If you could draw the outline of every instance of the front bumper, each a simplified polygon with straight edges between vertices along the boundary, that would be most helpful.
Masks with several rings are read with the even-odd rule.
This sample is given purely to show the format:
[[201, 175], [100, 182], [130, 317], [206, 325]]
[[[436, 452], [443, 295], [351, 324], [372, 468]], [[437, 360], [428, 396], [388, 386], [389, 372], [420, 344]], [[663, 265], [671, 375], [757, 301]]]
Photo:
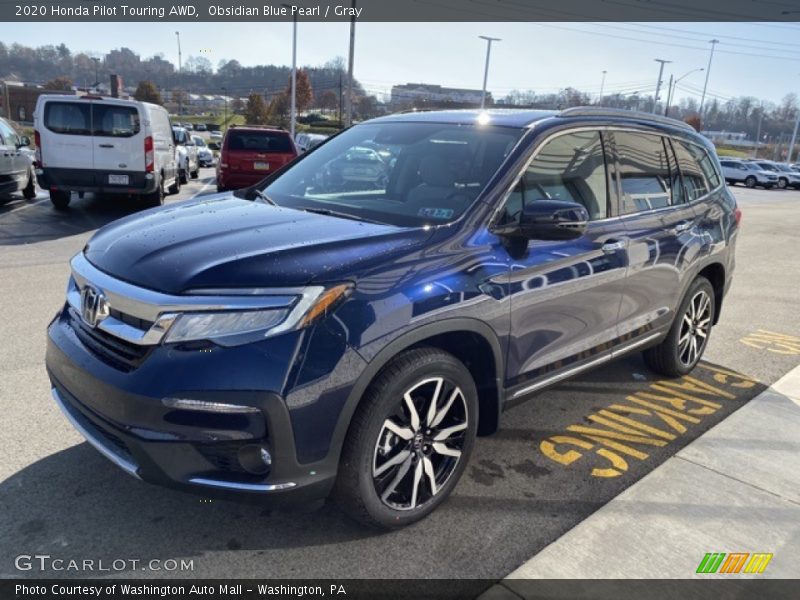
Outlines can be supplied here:
[[[285, 402], [277, 392], [255, 390], [272, 387], [243, 380], [240, 389], [223, 389], [226, 383], [231, 388], [241, 379], [232, 364], [251, 366], [247, 354], [255, 352], [263, 355], [263, 349], [244, 348], [222, 349], [217, 354], [197, 352], [182, 353], [173, 348], [156, 347], [143, 365], [126, 373], [117, 366], [106, 364], [85, 347], [70, 320], [69, 309], [65, 309], [50, 325], [46, 362], [54, 399], [69, 421], [98, 451], [128, 474], [148, 482], [205, 496], [251, 498], [277, 507], [319, 500], [329, 494], [335, 475], [331, 460], [316, 464], [300, 464], [297, 458], [291, 418]], [[189, 397], [212, 402], [223, 402], [259, 407], [256, 413], [220, 414], [170, 408], [161, 403], [163, 397]], [[267, 447], [272, 457], [271, 470], [261, 475], [248, 472], [239, 461], [239, 451], [245, 446], [255, 444]], [[205, 378], [201, 373], [210, 371], [212, 360], [228, 377]], [[153, 365], [161, 371], [160, 383], [153, 375]], [[277, 352], [272, 355], [275, 366], [280, 365], [281, 358]], [[267, 379], [276, 376], [277, 370], [266, 374]], [[162, 376], [169, 367], [169, 377]]]

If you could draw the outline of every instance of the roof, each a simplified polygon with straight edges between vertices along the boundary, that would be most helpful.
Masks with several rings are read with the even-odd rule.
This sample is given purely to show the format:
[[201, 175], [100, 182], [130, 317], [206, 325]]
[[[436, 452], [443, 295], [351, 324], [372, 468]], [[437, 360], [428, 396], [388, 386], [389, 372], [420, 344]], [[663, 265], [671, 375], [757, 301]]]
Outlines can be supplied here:
[[464, 109], [460, 110], [424, 111], [411, 111], [396, 113], [372, 120], [372, 122], [427, 122], [436, 123], [471, 124], [478, 122], [501, 126], [522, 128], [527, 127], [537, 121], [554, 116], [559, 113], [550, 110], [514, 109]]

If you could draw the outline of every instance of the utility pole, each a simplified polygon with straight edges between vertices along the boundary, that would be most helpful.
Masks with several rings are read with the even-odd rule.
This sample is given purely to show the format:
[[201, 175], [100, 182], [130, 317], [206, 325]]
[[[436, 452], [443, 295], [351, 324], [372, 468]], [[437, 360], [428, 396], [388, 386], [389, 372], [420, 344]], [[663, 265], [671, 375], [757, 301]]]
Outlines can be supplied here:
[[600, 94], [599, 98], [598, 105], [602, 105], [604, 89], [607, 71], [603, 70], [602, 72], [602, 76], [600, 90]]
[[95, 83], [93, 87], [97, 88], [99, 84], [98, 73], [98, 67], [99, 61], [100, 59], [96, 57], [92, 57], [92, 61], [94, 62], [95, 66]]
[[707, 87], [711, 69], [711, 66], [714, 54], [715, 47], [719, 40], [715, 39], [710, 40], [711, 46], [711, 50], [709, 58], [708, 65], [706, 69], [706, 75], [700, 104], [699, 109], [699, 113], [702, 120], [703, 113], [704, 103], [707, 90]]
[[667, 98], [665, 106], [664, 116], [668, 116], [673, 92], [673, 81], [674, 77], [671, 73], [668, 85], [668, 89]]
[[227, 128], [227, 89], [226, 87], [222, 87], [223, 94], [224, 100], [224, 117], [223, 126], [225, 129], [223, 129], [223, 133]]
[[668, 116], [669, 107], [673, 97], [675, 88], [676, 88], [678, 83], [685, 78], [695, 72], [703, 71], [705, 68], [698, 68], [690, 71], [678, 78], [673, 81], [673, 78], [671, 74], [670, 81], [670, 85], [668, 93], [667, 106], [665, 110], [665, 116]]
[[490, 54], [491, 50], [492, 42], [497, 41], [503, 41], [499, 38], [494, 38], [487, 36], [483, 36], [479, 36], [479, 38], [487, 41], [487, 49], [485, 63], [485, 67], [481, 100], [481, 109], [485, 109], [485, 102], [487, 85], [489, 64], [490, 60]]
[[[354, 60], [355, 28], [355, 16], [352, 16], [350, 26], [350, 42], [349, 49], [348, 70], [347, 93], [345, 100], [346, 104], [345, 119], [344, 127], [350, 127], [352, 124], [352, 100], [353, 82]], [[356, 0], [352, 0], [352, 8], [355, 9], [356, 5]], [[355, 10], [353, 10], [353, 15], [355, 14]]]
[[798, 134], [798, 128], [800, 128], [800, 110], [798, 112], [790, 144], [788, 148], [787, 163], [791, 163], [793, 155], [794, 147]]
[[338, 114], [338, 122], [342, 125], [343, 95], [343, 75], [341, 70], [339, 70], [339, 91]]
[[176, 34], [178, 50], [178, 76], [179, 104], [179, 116], [183, 116], [183, 93], [181, 89], [182, 77], [181, 78], [182, 70], [182, 57], [180, 39], [180, 34], [178, 30], [174, 33]]
[[763, 116], [764, 111], [763, 100], [760, 107], [759, 118], [757, 128], [757, 132], [756, 136], [754, 153], [753, 158], [758, 158], [758, 152], [760, 144], [761, 132]]
[[666, 60], [657, 58], [653, 60], [660, 63], [659, 73], [657, 83], [654, 99], [652, 114], [655, 114], [657, 111], [657, 107], [662, 80], [664, 65], [673, 62]]

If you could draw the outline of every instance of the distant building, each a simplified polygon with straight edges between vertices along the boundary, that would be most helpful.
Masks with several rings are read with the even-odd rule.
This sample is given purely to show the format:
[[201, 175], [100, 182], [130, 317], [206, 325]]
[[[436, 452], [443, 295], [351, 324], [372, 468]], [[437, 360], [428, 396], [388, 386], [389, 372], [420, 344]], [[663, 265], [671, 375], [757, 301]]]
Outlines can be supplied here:
[[32, 124], [34, 111], [39, 96], [43, 94], [54, 94], [75, 95], [76, 91], [64, 91], [46, 90], [41, 86], [33, 84], [26, 84], [22, 82], [13, 80], [0, 81], [0, 115], [21, 124]]
[[702, 135], [708, 138], [715, 144], [746, 148], [751, 148], [762, 145], [755, 141], [747, 139], [748, 138], [747, 133], [743, 132], [711, 131], [701, 131]]
[[[443, 87], [439, 85], [417, 83], [409, 83], [393, 86], [391, 90], [391, 103], [394, 108], [419, 105], [427, 103], [477, 105], [481, 103], [482, 90]], [[486, 104], [493, 104], [491, 94], [487, 91]]]

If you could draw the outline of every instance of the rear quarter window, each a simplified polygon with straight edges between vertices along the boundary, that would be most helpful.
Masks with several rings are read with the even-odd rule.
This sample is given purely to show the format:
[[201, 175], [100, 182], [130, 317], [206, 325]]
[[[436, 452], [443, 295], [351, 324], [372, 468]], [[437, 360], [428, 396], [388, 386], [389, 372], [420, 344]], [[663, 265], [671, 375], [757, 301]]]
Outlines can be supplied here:
[[232, 151], [244, 151], [268, 153], [293, 153], [294, 149], [287, 134], [265, 132], [231, 131], [229, 134], [228, 149]]
[[673, 144], [686, 189], [689, 201], [695, 200], [720, 186], [721, 180], [717, 171], [714, 161], [705, 149], [698, 145], [675, 139]]

